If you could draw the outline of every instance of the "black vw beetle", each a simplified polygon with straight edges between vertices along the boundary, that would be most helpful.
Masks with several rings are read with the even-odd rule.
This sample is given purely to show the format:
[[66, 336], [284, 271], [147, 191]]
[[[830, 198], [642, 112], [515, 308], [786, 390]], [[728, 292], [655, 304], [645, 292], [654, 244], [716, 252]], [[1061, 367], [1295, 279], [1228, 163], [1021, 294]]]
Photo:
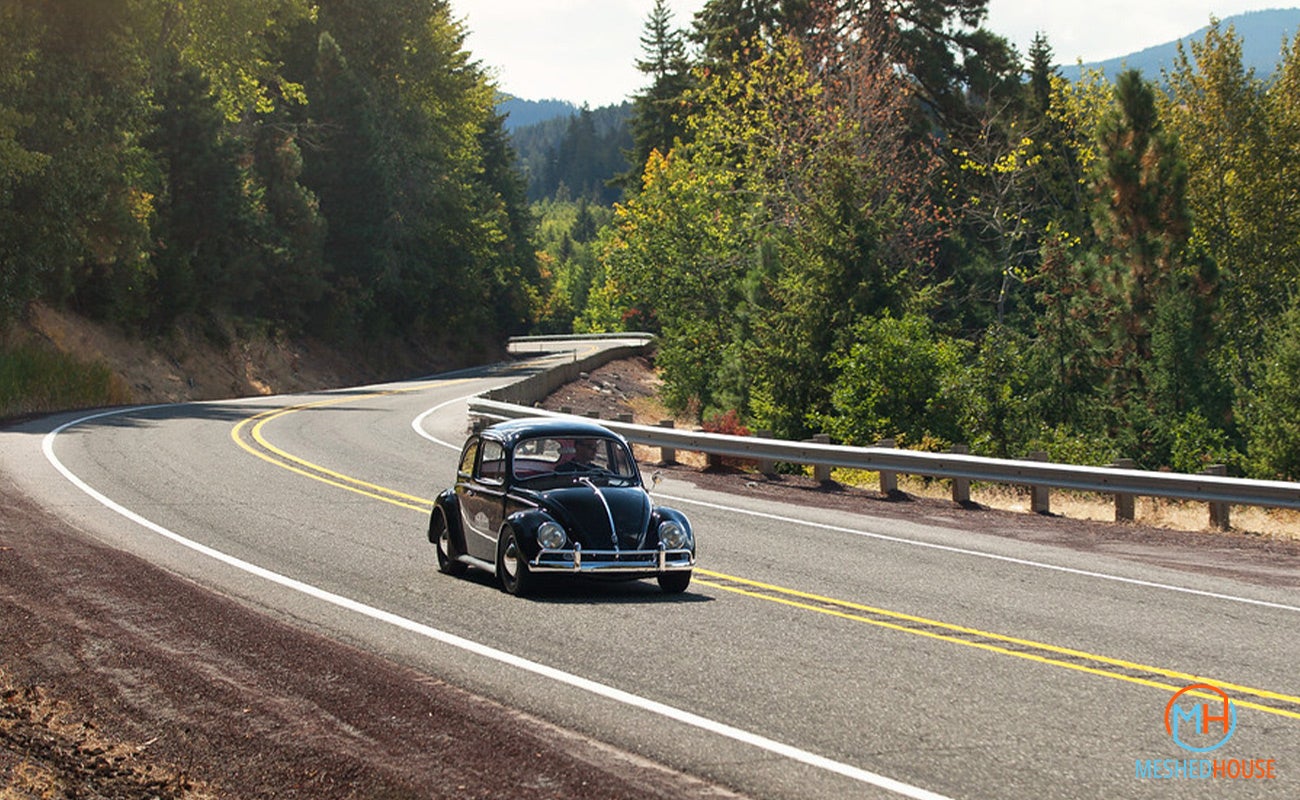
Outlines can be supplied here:
[[470, 436], [462, 450], [455, 486], [439, 494], [431, 514], [428, 536], [435, 547], [440, 571], [459, 576], [472, 566], [495, 574], [505, 591], [519, 596], [530, 592], [540, 574], [584, 575], [628, 580], [655, 577], [665, 593], [681, 593], [688, 587], [695, 560], [695, 541], [690, 525], [683, 513], [653, 504], [626, 440], [601, 426], [581, 420], [532, 418], [498, 423]]

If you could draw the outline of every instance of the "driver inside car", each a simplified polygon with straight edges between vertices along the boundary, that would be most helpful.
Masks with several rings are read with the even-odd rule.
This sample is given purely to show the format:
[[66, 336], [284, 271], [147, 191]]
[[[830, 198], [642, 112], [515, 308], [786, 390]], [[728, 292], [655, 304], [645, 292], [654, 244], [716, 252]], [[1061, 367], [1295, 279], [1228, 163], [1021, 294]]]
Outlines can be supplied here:
[[573, 453], [569, 458], [556, 466], [556, 471], [587, 471], [599, 468], [594, 462], [597, 450], [597, 442], [592, 439], [576, 439], [573, 443]]

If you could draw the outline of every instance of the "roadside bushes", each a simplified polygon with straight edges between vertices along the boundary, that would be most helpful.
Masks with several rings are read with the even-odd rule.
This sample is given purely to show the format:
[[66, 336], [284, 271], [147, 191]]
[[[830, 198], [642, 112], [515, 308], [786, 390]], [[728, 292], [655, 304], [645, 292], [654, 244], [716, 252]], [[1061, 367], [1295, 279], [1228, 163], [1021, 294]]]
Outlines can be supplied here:
[[65, 409], [118, 405], [130, 402], [130, 391], [104, 364], [88, 364], [61, 353], [33, 344], [0, 344], [0, 419], [32, 413], [43, 413]]
[[1300, 407], [1300, 307], [1293, 307], [1284, 317], [1262, 363], [1262, 374], [1249, 399], [1244, 416], [1244, 426], [1247, 431], [1248, 451], [1254, 473], [1261, 478], [1300, 478], [1300, 420], [1293, 411]]
[[967, 375], [963, 363], [968, 344], [938, 334], [929, 319], [909, 313], [896, 318], [890, 315], [864, 320], [856, 325], [848, 352], [831, 359], [838, 378], [831, 394], [832, 413], [821, 419], [821, 427], [838, 440], [850, 444], [869, 445], [884, 437], [901, 437], [912, 443], [935, 438], [950, 442], [961, 440], [959, 388]]
[[1269, 413], [1267, 409], [1295, 407], [1300, 397], [1300, 313], [1296, 315], [1297, 335], [1278, 342], [1251, 421], [1252, 459], [1248, 462], [1234, 442], [1233, 433], [1218, 426], [1197, 410], [1159, 412], [1139, 397], [1127, 412], [1107, 402], [1100, 389], [1088, 397], [1076, 397], [1066, 416], [1055, 415], [1046, 352], [1032, 338], [1003, 327], [991, 327], [977, 345], [942, 334], [928, 318], [911, 313], [898, 317], [887, 315], [858, 323], [847, 351], [831, 359], [835, 373], [830, 412], [812, 419], [814, 425], [842, 443], [867, 446], [885, 438], [895, 438], [900, 446], [939, 450], [958, 442], [970, 445], [972, 453], [1012, 459], [1040, 449], [1056, 462], [1104, 466], [1126, 456], [1149, 468], [1167, 467], [1182, 472], [1198, 473], [1212, 463], [1228, 464], [1235, 471], [1261, 476], [1300, 475], [1300, 423], [1285, 415]]

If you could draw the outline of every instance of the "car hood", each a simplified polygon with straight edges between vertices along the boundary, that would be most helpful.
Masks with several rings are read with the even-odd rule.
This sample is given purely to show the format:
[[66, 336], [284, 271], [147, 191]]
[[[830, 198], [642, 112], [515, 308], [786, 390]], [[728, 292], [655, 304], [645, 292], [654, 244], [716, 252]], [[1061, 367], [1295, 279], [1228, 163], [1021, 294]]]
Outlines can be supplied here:
[[609, 532], [611, 514], [618, 533], [618, 549], [639, 549], [644, 547], [651, 514], [651, 504], [645, 490], [640, 487], [615, 487], [596, 484], [594, 488], [587, 485], [576, 485], [535, 492], [539, 505], [565, 527], [568, 534], [585, 548], [608, 550], [614, 546]]

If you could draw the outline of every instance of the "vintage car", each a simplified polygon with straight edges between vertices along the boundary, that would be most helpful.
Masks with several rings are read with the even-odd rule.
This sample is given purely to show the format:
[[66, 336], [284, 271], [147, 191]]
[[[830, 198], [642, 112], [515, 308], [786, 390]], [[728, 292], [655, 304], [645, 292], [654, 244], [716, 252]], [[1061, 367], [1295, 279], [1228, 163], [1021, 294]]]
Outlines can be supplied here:
[[631, 580], [654, 577], [664, 592], [679, 593], [687, 589], [695, 562], [695, 539], [690, 525], [683, 513], [653, 504], [626, 440], [600, 425], [579, 419], [533, 418], [498, 423], [470, 436], [462, 449], [455, 485], [439, 494], [431, 514], [428, 535], [442, 572], [460, 576], [471, 566], [494, 574], [505, 591], [519, 596], [530, 592], [541, 575], [554, 574]]

